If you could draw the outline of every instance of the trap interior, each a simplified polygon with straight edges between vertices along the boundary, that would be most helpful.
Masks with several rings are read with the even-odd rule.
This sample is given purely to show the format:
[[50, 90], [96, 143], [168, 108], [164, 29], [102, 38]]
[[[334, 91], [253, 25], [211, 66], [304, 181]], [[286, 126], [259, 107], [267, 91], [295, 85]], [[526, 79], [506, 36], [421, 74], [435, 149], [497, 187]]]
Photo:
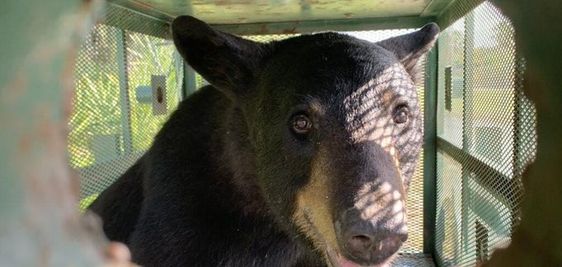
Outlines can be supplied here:
[[113, 182], [148, 149], [154, 136], [180, 101], [207, 83], [182, 61], [170, 40], [169, 25], [174, 16], [190, 14], [212, 24], [218, 29], [259, 41], [278, 40], [296, 35], [329, 30], [343, 32], [364, 39], [375, 41], [411, 31], [431, 21], [438, 22], [442, 29], [437, 46], [424, 59], [423, 81], [417, 88], [424, 112], [425, 145], [408, 194], [408, 215], [409, 237], [395, 266], [471, 266], [490, 257], [492, 251], [508, 243], [512, 232], [520, 220], [519, 208], [523, 192], [521, 177], [525, 166], [534, 160], [536, 145], [536, 113], [533, 105], [523, 93], [525, 65], [524, 57], [518, 51], [511, 22], [489, 1], [464, 0], [386, 1], [294, 1], [171, 1], [112, 1], [106, 7], [104, 19], [93, 28], [81, 47], [76, 60], [74, 110], [69, 123], [68, 148], [70, 166], [79, 172], [81, 181], [80, 208], [86, 208], [101, 191]]

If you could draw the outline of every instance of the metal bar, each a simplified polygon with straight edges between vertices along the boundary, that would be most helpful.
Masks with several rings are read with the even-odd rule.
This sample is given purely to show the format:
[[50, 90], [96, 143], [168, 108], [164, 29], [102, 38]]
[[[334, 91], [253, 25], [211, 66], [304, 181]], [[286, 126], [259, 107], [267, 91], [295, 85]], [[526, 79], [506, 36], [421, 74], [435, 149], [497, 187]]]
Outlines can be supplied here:
[[278, 22], [250, 23], [240, 24], [212, 24], [213, 28], [230, 33], [241, 35], [283, 34], [305, 33], [323, 31], [354, 31], [388, 29], [418, 28], [430, 22], [435, 21], [435, 17], [404, 16], [406, 17], [361, 18], [353, 19], [319, 20], [298, 21]]
[[[156, 19], [163, 22], [171, 22], [175, 16], [164, 12], [163, 11], [146, 4], [142, 3], [142, 1], [118, 0], [107, 0], [110, 4], [119, 6], [121, 7], [135, 12], [141, 14], [146, 17], [150, 17], [152, 19]], [[191, 6], [189, 3], [192, 1], [185, 1], [180, 4], [188, 3], [190, 8]], [[185, 14], [192, 14], [187, 9]]]
[[183, 78], [180, 95], [180, 101], [186, 99], [188, 96], [188, 84], [190, 81], [190, 79], [188, 77], [188, 72], [187, 68], [188, 66], [182, 59], [183, 71]]
[[194, 70], [186, 63], [184, 65], [184, 79], [183, 96], [182, 100], [183, 99], [187, 98], [190, 94], [194, 93], [198, 88], [196, 88], [196, 74]]
[[166, 20], [162, 20], [158, 18], [144, 14], [143, 13], [114, 3], [109, 3], [106, 8], [106, 13], [105, 20], [101, 22], [122, 30], [130, 31], [165, 39], [171, 39], [170, 31], [169, 30], [170, 24]]
[[470, 147], [473, 143], [471, 134], [467, 133], [467, 130], [472, 129], [473, 115], [474, 111], [473, 98], [473, 94], [472, 90], [473, 84], [472, 80], [473, 76], [473, 70], [471, 66], [474, 66], [473, 54], [475, 43], [474, 37], [475, 33], [474, 29], [475, 25], [474, 16], [469, 15], [465, 17], [464, 24], [464, 48], [462, 52], [463, 54], [463, 71], [464, 75], [463, 80], [463, 120], [462, 124], [463, 128], [462, 135], [463, 133], [462, 149], [468, 153]]
[[117, 60], [119, 68], [119, 76], [120, 96], [121, 118], [121, 122], [123, 138], [123, 146], [125, 155], [131, 154], [133, 150], [132, 145], [131, 120], [129, 91], [127, 67], [126, 37], [124, 30], [118, 29], [116, 34], [117, 46]]
[[[510, 208], [515, 208], [518, 204], [509, 197], [515, 189], [516, 191], [518, 187], [517, 182], [504, 175], [504, 174], [459, 148], [445, 140], [437, 136], [437, 149], [449, 155], [458, 162], [462, 162], [467, 171], [475, 174], [474, 179], [479, 185], [485, 189], [503, 204]], [[494, 179], [484, 179], [487, 177], [494, 177]]]
[[440, 14], [437, 18], [437, 22], [440, 27], [444, 29], [463, 17], [472, 10], [486, 0], [457, 0], [452, 3], [443, 11]]
[[[472, 79], [473, 75], [471, 66], [474, 66], [473, 59], [475, 26], [474, 17], [471, 13], [465, 16], [464, 28], [463, 51], [463, 71], [464, 75], [463, 80], [463, 105], [462, 128], [462, 149], [466, 154], [470, 154], [470, 149], [473, 143], [471, 131], [473, 128], [474, 113], [473, 96], [473, 88]], [[471, 172], [463, 161], [458, 161], [462, 163], [461, 180], [461, 244], [462, 248], [469, 248], [469, 233], [470, 229], [469, 218], [469, 212], [470, 208], [473, 203], [470, 200], [471, 194], [469, 186], [469, 181], [471, 177]]]
[[420, 15], [421, 16], [437, 16], [441, 14], [444, 10], [446, 10], [448, 6], [455, 2], [454, 0], [431, 0], [431, 2], [427, 4], [425, 8]]
[[425, 76], [425, 85], [424, 98], [425, 102], [424, 119], [424, 183], [423, 187], [424, 197], [424, 212], [423, 225], [424, 229], [423, 238], [423, 253], [432, 255], [435, 260], [435, 240], [436, 210], [437, 206], [436, 199], [436, 172], [437, 168], [436, 164], [437, 160], [436, 140], [437, 132], [437, 113], [438, 55], [438, 44], [436, 43], [435, 47], [429, 52]]
[[150, 10], [154, 11], [151, 12], [144, 8], [145, 6], [138, 5], [134, 5], [135, 2], [131, 1], [123, 0], [108, 0], [108, 6], [115, 6], [129, 11], [142, 16], [146, 19], [153, 20], [157, 20], [163, 23], [168, 23], [173, 20], [173, 16], [162, 12], [163, 11], [152, 8]]

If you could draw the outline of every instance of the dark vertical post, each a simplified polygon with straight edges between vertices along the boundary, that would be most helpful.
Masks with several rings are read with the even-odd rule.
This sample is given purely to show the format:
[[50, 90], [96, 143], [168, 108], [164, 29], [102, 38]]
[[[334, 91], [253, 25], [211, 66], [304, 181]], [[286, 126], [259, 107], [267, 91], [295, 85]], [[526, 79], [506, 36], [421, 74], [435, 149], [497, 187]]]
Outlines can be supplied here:
[[425, 75], [425, 84], [424, 97], [425, 101], [424, 120], [424, 189], [424, 217], [423, 252], [432, 255], [435, 259], [435, 234], [436, 212], [436, 181], [437, 143], [436, 144], [437, 117], [438, 59], [438, 42], [428, 55], [427, 65]]
[[183, 90], [182, 95], [182, 99], [184, 99], [192, 93], [196, 91], [197, 90], [196, 86], [195, 71], [186, 63], [184, 63], [184, 85], [182, 88]]

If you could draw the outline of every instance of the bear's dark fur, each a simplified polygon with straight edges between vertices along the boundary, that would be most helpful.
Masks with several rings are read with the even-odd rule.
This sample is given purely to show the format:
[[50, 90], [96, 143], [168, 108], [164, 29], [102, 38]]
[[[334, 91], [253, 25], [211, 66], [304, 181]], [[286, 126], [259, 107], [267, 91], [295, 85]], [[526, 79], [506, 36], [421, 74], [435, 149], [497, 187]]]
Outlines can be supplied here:
[[[306, 35], [278, 42], [259, 44], [213, 30], [207, 25], [191, 17], [178, 17], [172, 26], [176, 46], [185, 59], [213, 85], [200, 89], [182, 102], [155, 138], [150, 150], [115, 183], [103, 192], [90, 208], [102, 218], [104, 231], [110, 239], [126, 243], [131, 249], [134, 261], [145, 266], [319, 266], [355, 263], [374, 266], [386, 262], [405, 239], [405, 218], [397, 222], [388, 211], [398, 202], [402, 203], [422, 141], [419, 109], [411, 77], [415, 76], [417, 60], [431, 48], [438, 31], [436, 25], [430, 25], [417, 32], [374, 44], [337, 33]], [[375, 248], [359, 251], [353, 249], [358, 234], [347, 234], [352, 230], [361, 232]], [[376, 211], [372, 218], [365, 218], [359, 205], [362, 195], [374, 194], [366, 203]], [[386, 189], [395, 198], [373, 197]], [[377, 135], [377, 127], [385, 134]]]

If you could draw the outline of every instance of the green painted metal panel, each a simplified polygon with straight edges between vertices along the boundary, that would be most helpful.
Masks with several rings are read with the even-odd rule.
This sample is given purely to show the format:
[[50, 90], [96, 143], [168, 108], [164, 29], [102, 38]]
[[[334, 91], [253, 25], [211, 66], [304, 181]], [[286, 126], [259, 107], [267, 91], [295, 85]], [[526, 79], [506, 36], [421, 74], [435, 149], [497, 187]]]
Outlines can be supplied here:
[[50, 1], [33, 0], [27, 1], [3, 1], [0, 18], [2, 61], [0, 65], [0, 180], [0, 266], [101, 266], [100, 255], [101, 235], [92, 228], [87, 228], [76, 209], [78, 186], [68, 167], [65, 138], [66, 121], [69, 106], [62, 104], [70, 102], [74, 53], [85, 31], [92, 23], [101, 5], [100, 1], [85, 2], [72, 0]]
[[113, 0], [112, 2], [146, 13], [166, 19], [170, 19], [179, 15], [191, 14], [213, 24], [236, 24], [262, 22], [277, 22], [315, 20], [388, 17], [411, 16], [419, 16], [431, 1], [427, 0], [410, 0], [398, 1], [376, 0], [361, 0], [349, 1], [327, 0], [306, 1], [292, 0], [255, 0], [233, 1], [228, 0], [222, 1], [209, 1], [197, 0], [189, 1], [167, 0]]
[[429, 53], [425, 76], [425, 94], [424, 98], [425, 102], [424, 115], [424, 181], [424, 214], [423, 253], [434, 255], [435, 240], [434, 235], [435, 231], [436, 201], [436, 153], [437, 107], [437, 89], [438, 45], [437, 43], [434, 48]]
[[184, 69], [184, 80], [183, 97], [184, 99], [192, 93], [196, 91], [199, 88], [197, 87], [196, 72], [189, 65], [185, 64]]
[[[193, 15], [224, 31], [242, 35], [257, 34], [280, 34], [313, 32], [330, 30], [337, 31], [351, 31], [385, 29], [412, 28], [417, 28], [430, 21], [435, 21], [437, 16], [443, 14], [442, 18], [454, 12], [445, 12], [452, 8], [471, 6], [483, 0], [456, 1], [452, 0], [417, 0], [401, 1], [365, 0], [346, 2], [330, 0], [310, 1], [282, 0], [265, 2], [252, 0], [244, 1], [224, 1], [219, 2], [205, 1], [145, 0], [110, 0], [112, 8], [108, 12], [119, 14], [115, 19], [109, 22], [110, 25], [127, 29], [136, 28], [145, 28], [147, 22], [153, 24], [154, 33], [162, 33], [156, 28], [163, 27], [168, 27], [168, 23], [175, 17], [179, 15]], [[131, 17], [126, 15], [131, 12], [140, 15]]]
[[441, 14], [450, 4], [454, 2], [455, 1], [445, 0], [431, 0], [424, 10], [421, 14], [423, 16], [437, 16]]
[[171, 39], [169, 28], [170, 28], [170, 20], [159, 18], [128, 8], [115, 4], [109, 2], [104, 10], [105, 12], [103, 20], [103, 24], [105, 24], [120, 29], [132, 32], [136, 32], [164, 39]]
[[235, 24], [215, 24], [213, 27], [220, 30], [240, 35], [275, 34], [285, 34], [306, 33], [324, 31], [357, 31], [376, 30], [395, 29], [418, 28], [434, 20], [434, 17], [428, 17], [408, 16], [406, 17], [363, 18], [359, 19], [346, 19], [324, 20], [312, 20], [292, 22], [277, 22], [257, 23]]

